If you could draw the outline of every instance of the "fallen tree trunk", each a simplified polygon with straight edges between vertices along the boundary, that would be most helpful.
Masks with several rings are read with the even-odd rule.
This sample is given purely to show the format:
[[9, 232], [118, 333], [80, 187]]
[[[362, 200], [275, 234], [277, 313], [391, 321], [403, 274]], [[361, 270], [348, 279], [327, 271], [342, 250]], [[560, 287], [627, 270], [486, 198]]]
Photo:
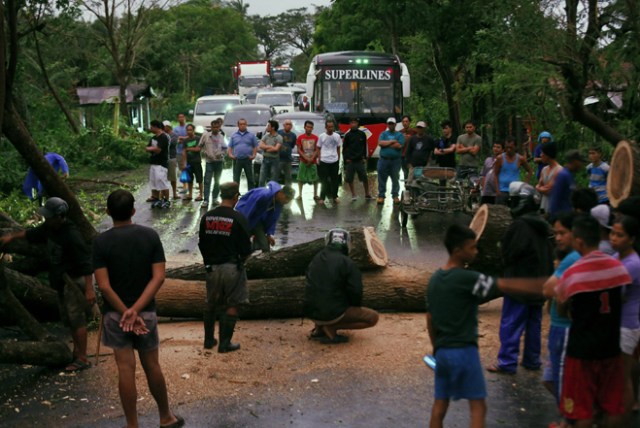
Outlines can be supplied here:
[[11, 257], [11, 261], [6, 264], [7, 268], [25, 275], [31, 276], [35, 276], [50, 269], [50, 265], [48, 257], [35, 257], [17, 256], [15, 257]]
[[24, 364], [48, 366], [60, 366], [68, 363], [72, 361], [72, 353], [68, 346], [62, 341], [10, 341], [4, 340], [0, 342], [0, 363], [5, 364]]
[[[9, 244], [5, 245], [2, 249], [3, 252], [13, 254], [17, 254], [47, 259], [48, 257], [46, 244], [31, 244], [25, 239], [14, 239]], [[19, 227], [5, 227], [0, 229], [0, 236], [6, 235], [23, 229]]]
[[[308, 242], [299, 244], [251, 257], [246, 261], [247, 277], [251, 279], [279, 278], [300, 276], [304, 275], [309, 264], [314, 256], [325, 246], [324, 237]], [[367, 270], [379, 268], [386, 266], [388, 259], [384, 246], [375, 233], [374, 228], [370, 227], [350, 230], [352, 238], [352, 248], [350, 252], [350, 257], [358, 266], [362, 270]], [[202, 263], [166, 270], [166, 277], [176, 279], [205, 281], [205, 271]]]
[[[424, 310], [424, 293], [432, 272], [404, 266], [399, 266], [363, 273], [364, 292], [363, 297], [363, 305], [378, 310], [400, 311], [407, 312]], [[302, 316], [302, 307], [304, 295], [305, 278], [300, 276], [288, 278], [256, 279], [248, 281], [248, 285], [251, 303], [242, 310], [241, 318], [288, 318]], [[157, 312], [159, 316], [172, 317], [201, 317], [205, 303], [205, 285], [203, 281], [192, 281], [172, 279], [166, 279], [156, 298]]]
[[631, 196], [640, 195], [640, 148], [636, 142], [623, 140], [617, 144], [611, 160], [610, 170], [607, 181], [607, 192], [610, 203], [615, 208], [624, 200]]
[[512, 217], [509, 208], [503, 205], [483, 204], [478, 210], [471, 221], [469, 226], [476, 234], [478, 253], [477, 257], [469, 267], [480, 272], [491, 275], [502, 275], [504, 266], [501, 248], [501, 241], [505, 233], [512, 221]]
[[[35, 278], [10, 269], [4, 268], [5, 277], [6, 283], [12, 293], [21, 303], [24, 307], [40, 321], [53, 321], [59, 319], [59, 315], [57, 301], [57, 292], [50, 287], [44, 284]], [[8, 315], [5, 309], [4, 316]]]

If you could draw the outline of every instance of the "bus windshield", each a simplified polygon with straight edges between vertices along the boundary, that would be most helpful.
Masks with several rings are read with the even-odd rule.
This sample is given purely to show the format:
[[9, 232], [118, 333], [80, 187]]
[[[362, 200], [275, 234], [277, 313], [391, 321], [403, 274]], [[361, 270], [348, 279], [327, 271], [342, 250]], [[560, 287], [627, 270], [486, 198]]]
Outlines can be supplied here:
[[267, 86], [270, 84], [269, 80], [269, 76], [240, 76], [238, 80], [239, 80], [239, 85], [245, 87], [262, 87]]
[[325, 109], [334, 114], [375, 115], [389, 116], [394, 114], [395, 107], [394, 100], [398, 98], [394, 96], [394, 86], [392, 82], [363, 81], [359, 82], [353, 81], [348, 82], [338, 81], [323, 82], [321, 97], [321, 102]]

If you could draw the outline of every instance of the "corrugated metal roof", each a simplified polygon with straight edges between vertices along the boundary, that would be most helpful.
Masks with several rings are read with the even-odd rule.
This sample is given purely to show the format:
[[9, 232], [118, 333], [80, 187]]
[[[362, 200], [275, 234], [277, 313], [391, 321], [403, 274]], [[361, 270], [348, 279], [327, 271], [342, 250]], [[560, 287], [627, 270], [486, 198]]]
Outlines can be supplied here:
[[[114, 103], [119, 96], [119, 86], [109, 86], [105, 87], [80, 87], [75, 89], [79, 100], [79, 105], [97, 105], [103, 103]], [[127, 87], [126, 94], [127, 103], [131, 103], [143, 97], [151, 97], [155, 96], [150, 85], [144, 84], [132, 84]]]

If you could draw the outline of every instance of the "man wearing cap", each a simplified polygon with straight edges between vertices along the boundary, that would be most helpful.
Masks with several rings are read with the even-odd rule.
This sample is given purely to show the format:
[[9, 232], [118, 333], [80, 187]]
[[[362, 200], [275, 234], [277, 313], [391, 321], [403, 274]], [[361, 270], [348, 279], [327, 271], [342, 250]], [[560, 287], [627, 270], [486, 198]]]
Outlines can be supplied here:
[[388, 117], [387, 122], [388, 129], [380, 134], [378, 145], [380, 146], [380, 157], [377, 168], [378, 176], [378, 194], [377, 203], [380, 205], [384, 204], [387, 182], [390, 177], [392, 182], [392, 187], [391, 191], [394, 204], [400, 204], [399, 195], [400, 190], [399, 181], [399, 172], [401, 168], [401, 161], [402, 149], [405, 143], [404, 136], [401, 132], [395, 131], [396, 121], [395, 117]]
[[590, 209], [590, 215], [597, 220], [599, 225], [600, 239], [598, 250], [609, 255], [613, 255], [616, 253], [611, 244], [609, 237], [613, 224], [614, 216], [609, 205], [603, 204], [599, 204]]
[[348, 257], [351, 241], [349, 231], [335, 227], [325, 235], [325, 248], [316, 254], [310, 263], [307, 271], [304, 302], [304, 314], [314, 321], [315, 326], [309, 338], [329, 344], [333, 344], [346, 342], [348, 338], [337, 333], [338, 330], [349, 329], [365, 329], [375, 326], [378, 321], [378, 312], [362, 306], [362, 297], [363, 289], [361, 273], [356, 264]]
[[149, 178], [151, 190], [151, 196], [146, 202], [153, 202], [152, 208], [169, 208], [170, 204], [169, 199], [169, 192], [170, 184], [168, 179], [169, 137], [164, 131], [164, 125], [159, 120], [154, 120], [150, 122], [150, 130], [153, 134], [148, 143], [145, 149], [150, 155], [149, 161], [150, 163], [150, 169]]
[[547, 131], [544, 131], [539, 134], [538, 139], [538, 145], [534, 148], [533, 159], [535, 164], [537, 164], [536, 178], [540, 179], [539, 178], [543, 168], [547, 165], [544, 161], [542, 157], [542, 149], [544, 145], [553, 142], [553, 137], [551, 133]]
[[456, 152], [459, 156], [458, 169], [458, 178], [462, 179], [467, 178], [478, 171], [479, 162], [482, 143], [482, 138], [475, 132], [476, 128], [472, 120], [467, 120], [464, 125], [466, 132], [458, 137], [456, 143]]
[[416, 134], [412, 136], [408, 142], [405, 156], [409, 170], [408, 171], [408, 177], [407, 181], [411, 182], [415, 179], [414, 174], [415, 167], [424, 167], [428, 165], [435, 148], [435, 143], [432, 137], [425, 133], [427, 126], [426, 122], [420, 120], [416, 125]]
[[177, 152], [178, 140], [179, 136], [174, 132], [171, 122], [167, 120], [163, 121], [164, 129], [165, 133], [169, 136], [169, 140], [168, 179], [171, 185], [173, 193], [173, 199], [178, 199], [179, 197], [177, 190]]
[[233, 181], [220, 185], [221, 204], [204, 215], [200, 221], [198, 246], [202, 255], [206, 271], [206, 306], [204, 312], [204, 349], [212, 349], [215, 345], [214, 330], [216, 315], [220, 315], [220, 339], [218, 352], [222, 353], [231, 352], [239, 349], [241, 345], [230, 343], [238, 317], [238, 305], [248, 303], [247, 278], [244, 262], [251, 253], [251, 244], [248, 225], [245, 217], [234, 208], [240, 196], [239, 185]]
[[288, 186], [282, 187], [277, 181], [269, 181], [266, 187], [254, 188], [242, 196], [234, 209], [244, 215], [248, 223], [250, 232], [253, 237], [253, 245], [254, 249], [264, 252], [269, 252], [271, 246], [275, 245], [275, 241], [274, 236], [277, 222], [281, 213], [283, 206], [289, 203], [295, 196], [295, 192], [292, 187]]
[[554, 184], [549, 197], [549, 215], [552, 216], [558, 213], [572, 210], [570, 198], [572, 191], [576, 188], [575, 175], [584, 165], [584, 159], [578, 150], [573, 149], [567, 151], [565, 155], [565, 163], [564, 168], [557, 173]]
[[[199, 144], [203, 151], [205, 160], [204, 189], [204, 198], [202, 206], [205, 210], [208, 208], [209, 196], [213, 204], [217, 204], [220, 190], [220, 179], [224, 164], [224, 154], [227, 148], [223, 136], [220, 131], [221, 123], [221, 119], [217, 119], [211, 122], [210, 131], [205, 132], [200, 139]], [[211, 192], [211, 182], [212, 176], [214, 181], [213, 189]]]
[[366, 199], [371, 199], [366, 171], [366, 164], [368, 151], [367, 144], [367, 138], [366, 133], [359, 129], [359, 118], [352, 118], [350, 121], [350, 128], [344, 136], [343, 149], [343, 155], [345, 171], [345, 181], [348, 185], [352, 196], [352, 200], [356, 200], [357, 198], [354, 186], [354, 177], [357, 173], [359, 179], [363, 185]]
[[95, 304], [96, 298], [93, 286], [91, 255], [90, 249], [74, 223], [67, 219], [69, 208], [65, 201], [57, 197], [53, 197], [48, 199], [40, 210], [40, 214], [45, 218], [45, 222], [37, 227], [12, 233], [0, 237], [0, 249], [15, 239], [25, 239], [31, 243], [42, 243], [47, 245], [48, 255], [50, 265], [49, 274], [50, 285], [58, 292], [58, 301], [61, 318], [70, 329], [74, 346], [73, 351], [73, 361], [66, 367], [65, 371], [74, 371], [88, 369], [91, 365], [87, 358], [87, 320], [91, 307]]

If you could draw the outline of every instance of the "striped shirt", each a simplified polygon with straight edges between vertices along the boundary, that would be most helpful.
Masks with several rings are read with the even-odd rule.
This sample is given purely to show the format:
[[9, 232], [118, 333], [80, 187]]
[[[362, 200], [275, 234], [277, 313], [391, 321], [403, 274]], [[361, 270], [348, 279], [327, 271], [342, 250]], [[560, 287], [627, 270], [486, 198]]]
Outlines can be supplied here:
[[606, 188], [607, 178], [610, 167], [606, 162], [602, 162], [596, 166], [592, 163], [587, 166], [587, 173], [589, 180], [589, 187], [593, 189], [598, 196], [598, 203], [605, 203], [609, 201]]

